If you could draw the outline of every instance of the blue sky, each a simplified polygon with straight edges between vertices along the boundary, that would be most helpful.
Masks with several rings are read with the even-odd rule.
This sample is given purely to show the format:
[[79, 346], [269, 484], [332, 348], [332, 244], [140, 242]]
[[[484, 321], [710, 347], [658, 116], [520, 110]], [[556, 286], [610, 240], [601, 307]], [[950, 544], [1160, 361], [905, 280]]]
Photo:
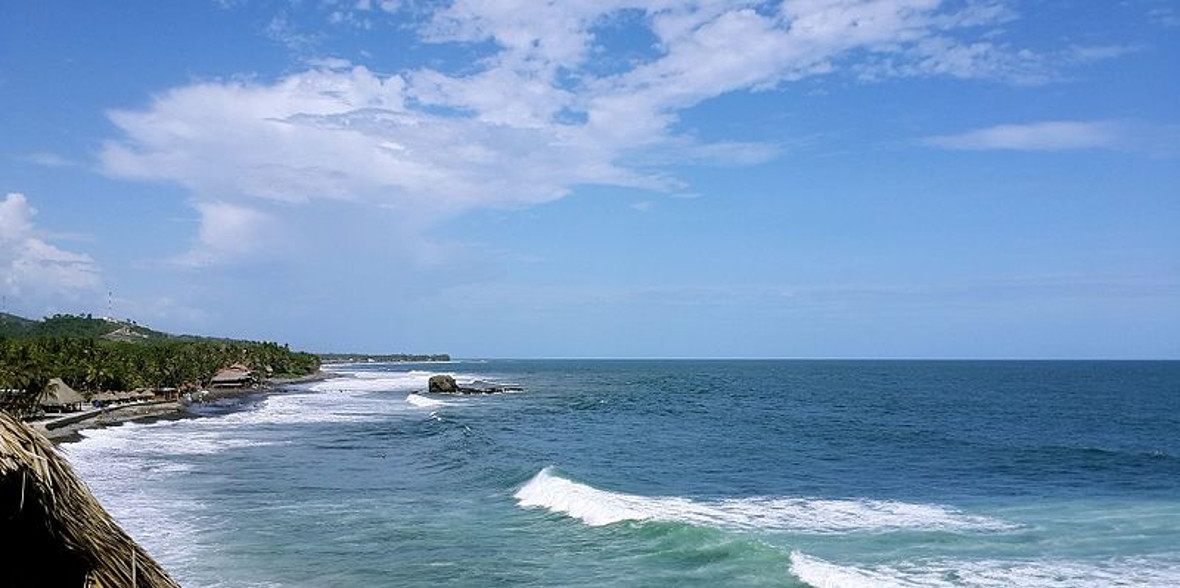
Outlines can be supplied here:
[[8, 311], [35, 317], [61, 311], [106, 315], [110, 291], [114, 314], [171, 331], [281, 340], [311, 350], [450, 352], [458, 356], [577, 357], [1180, 358], [1180, 10], [1169, 1], [797, 0], [784, 2], [638, 1], [495, 2], [495, 0], [124, 2], [115, 10], [97, 3], [7, 2], [0, 23], [0, 282]]

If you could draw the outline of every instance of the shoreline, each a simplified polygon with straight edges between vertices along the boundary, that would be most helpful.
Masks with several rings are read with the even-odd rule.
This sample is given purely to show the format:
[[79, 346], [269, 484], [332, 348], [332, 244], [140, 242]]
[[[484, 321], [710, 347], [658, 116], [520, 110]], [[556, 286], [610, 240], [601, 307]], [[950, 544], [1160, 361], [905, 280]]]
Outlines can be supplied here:
[[[190, 405], [175, 400], [155, 403], [121, 406], [95, 413], [92, 417], [52, 429], [45, 429], [43, 424], [29, 423], [39, 432], [56, 446], [81, 441], [84, 437], [81, 433], [86, 430], [116, 426], [131, 422], [149, 423], [167, 420], [178, 420], [206, 416], [190, 410]], [[320, 370], [311, 375], [292, 378], [276, 378], [270, 379], [253, 388], [226, 389], [210, 389], [208, 397], [197, 405], [225, 399], [240, 399], [288, 392], [290, 386], [324, 381], [338, 376], [333, 373]]]

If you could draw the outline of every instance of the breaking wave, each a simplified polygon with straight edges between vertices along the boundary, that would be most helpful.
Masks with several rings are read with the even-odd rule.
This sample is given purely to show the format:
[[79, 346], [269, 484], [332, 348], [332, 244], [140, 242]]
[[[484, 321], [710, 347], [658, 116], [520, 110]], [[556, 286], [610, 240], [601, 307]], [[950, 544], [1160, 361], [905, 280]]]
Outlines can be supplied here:
[[406, 398], [406, 402], [414, 406], [421, 408], [431, 408], [443, 406], [447, 403], [442, 401], [424, 396], [415, 393], [411, 393]]
[[916, 562], [874, 567], [842, 566], [795, 551], [791, 555], [791, 566], [793, 574], [807, 584], [819, 588], [1008, 588], [1016, 586], [1024, 588], [1090, 588], [1100, 586], [1133, 586], [1147, 588], [1164, 588], [1180, 586], [1180, 567], [1173, 563], [1142, 559], [1124, 559], [1100, 563], [1064, 561], [1003, 561], [997, 560]]
[[377, 391], [393, 391], [423, 389], [427, 386], [429, 378], [438, 372], [414, 370], [405, 372], [334, 371], [339, 377], [326, 380], [312, 385], [310, 389], [317, 392], [340, 391], [360, 392]]
[[591, 526], [607, 525], [624, 521], [660, 521], [736, 529], [788, 530], [821, 533], [835, 533], [853, 531], [922, 530], [990, 531], [1013, 529], [1013, 525], [989, 517], [970, 515], [944, 506], [873, 500], [841, 500], [765, 497], [701, 501], [679, 497], [649, 497], [606, 491], [560, 477], [547, 467], [538, 473], [516, 492], [515, 497], [521, 507], [537, 507], [576, 518]]

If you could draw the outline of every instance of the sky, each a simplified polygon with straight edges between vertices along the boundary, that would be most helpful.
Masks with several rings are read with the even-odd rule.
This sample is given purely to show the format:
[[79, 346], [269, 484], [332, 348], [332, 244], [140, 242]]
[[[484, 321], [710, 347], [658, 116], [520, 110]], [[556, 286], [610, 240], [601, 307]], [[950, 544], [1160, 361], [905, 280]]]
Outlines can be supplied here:
[[916, 358], [1180, 358], [1180, 7], [1168, 0], [787, 0], [779, 2], [692, 0], [363, 0], [58, 2], [0, 1], [0, 290], [5, 311], [35, 318], [65, 311], [131, 319], [166, 331], [282, 341], [309, 351], [450, 353], [460, 357]]

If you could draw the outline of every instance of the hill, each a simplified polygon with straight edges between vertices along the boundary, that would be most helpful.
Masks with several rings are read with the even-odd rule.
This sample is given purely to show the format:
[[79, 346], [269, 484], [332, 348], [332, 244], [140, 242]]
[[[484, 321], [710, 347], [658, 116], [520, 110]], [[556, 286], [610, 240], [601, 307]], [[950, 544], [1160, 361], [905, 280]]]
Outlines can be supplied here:
[[171, 339], [175, 336], [147, 328], [130, 321], [120, 321], [104, 317], [96, 318], [89, 315], [76, 315], [58, 314], [38, 321], [0, 312], [0, 336], [20, 338], [63, 337], [88, 339], [92, 338], [128, 342]]
[[27, 329], [37, 322], [16, 315], [0, 312], [0, 335], [5, 335], [12, 336], [23, 333]]
[[226, 366], [239, 364], [247, 367], [256, 378], [303, 376], [317, 372], [320, 359], [313, 354], [291, 351], [288, 346], [273, 342], [237, 340], [173, 335], [144, 327], [133, 322], [73, 315], [57, 315], [36, 321], [9, 314], [0, 315], [0, 409], [19, 415], [33, 413], [50, 378], [58, 378], [85, 395], [108, 390], [122, 391], [143, 388], [199, 388], [208, 386], [216, 372]]

